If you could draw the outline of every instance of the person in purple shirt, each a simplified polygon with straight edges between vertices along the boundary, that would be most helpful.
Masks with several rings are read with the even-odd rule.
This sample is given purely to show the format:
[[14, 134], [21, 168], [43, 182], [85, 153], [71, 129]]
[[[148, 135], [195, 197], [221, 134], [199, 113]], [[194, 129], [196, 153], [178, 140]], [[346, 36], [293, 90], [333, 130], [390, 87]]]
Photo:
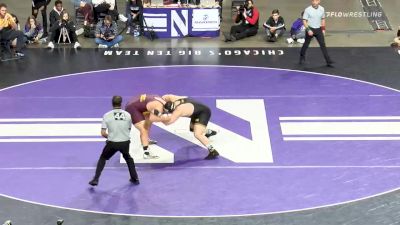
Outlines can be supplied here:
[[290, 37], [286, 40], [290, 44], [296, 41], [297, 42], [303, 44], [305, 41], [305, 28], [303, 22], [303, 16], [304, 12], [302, 12], [301, 15], [302, 16], [295, 21], [294, 21], [291, 27], [290, 33]]
[[30, 44], [31, 43], [39, 44], [42, 37], [44, 33], [43, 27], [41, 25], [36, 19], [35, 17], [31, 15], [28, 18], [24, 28], [24, 34]]

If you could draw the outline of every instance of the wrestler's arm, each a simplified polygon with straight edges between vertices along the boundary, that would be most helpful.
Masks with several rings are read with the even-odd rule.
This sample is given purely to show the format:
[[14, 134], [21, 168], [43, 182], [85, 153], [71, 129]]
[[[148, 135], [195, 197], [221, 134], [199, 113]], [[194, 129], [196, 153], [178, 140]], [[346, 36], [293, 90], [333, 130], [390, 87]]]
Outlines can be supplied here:
[[171, 115], [165, 118], [169, 119], [162, 122], [166, 125], [169, 125], [173, 123], [182, 115], [181, 110], [177, 109], [171, 114], [169, 114]]
[[154, 109], [153, 112], [150, 113], [149, 117], [149, 121], [154, 122], [161, 122], [168, 121], [169, 119], [169, 117], [167, 115], [163, 114], [159, 114], [158, 109], [157, 112], [154, 112]]

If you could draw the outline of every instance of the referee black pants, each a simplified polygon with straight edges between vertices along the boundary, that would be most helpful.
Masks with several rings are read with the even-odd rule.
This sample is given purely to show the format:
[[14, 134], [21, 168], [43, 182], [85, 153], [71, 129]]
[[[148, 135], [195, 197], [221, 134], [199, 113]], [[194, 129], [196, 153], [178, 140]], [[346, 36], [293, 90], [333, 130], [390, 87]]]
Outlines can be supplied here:
[[308, 35], [308, 32], [306, 32], [305, 42], [304, 43], [301, 49], [300, 55], [300, 59], [305, 61], [306, 51], [308, 48], [313, 37], [317, 37], [316, 38], [320, 46], [320, 48], [322, 52], [327, 63], [329, 64], [332, 62], [328, 54], [325, 42], [324, 35], [321, 28], [313, 29], [315, 28], [310, 28], [313, 32], [313, 36]]
[[39, 11], [40, 8], [43, 7], [40, 11], [42, 16], [42, 20], [43, 26], [44, 34], [46, 37], [48, 33], [47, 26], [47, 6], [50, 2], [52, 0], [41, 0], [43, 1], [38, 1], [35, 3], [35, 7], [32, 6], [32, 15], [36, 18], [37, 18]]
[[96, 173], [94, 179], [99, 179], [101, 173], [105, 166], [106, 162], [106, 160], [108, 160], [118, 151], [122, 153], [123, 157], [127, 163], [131, 179], [136, 180], [138, 179], [138, 176], [135, 167], [134, 161], [132, 157], [131, 157], [129, 153], [129, 149], [130, 141], [120, 142], [115, 142], [107, 141], [102, 153], [98, 161], [96, 169]]

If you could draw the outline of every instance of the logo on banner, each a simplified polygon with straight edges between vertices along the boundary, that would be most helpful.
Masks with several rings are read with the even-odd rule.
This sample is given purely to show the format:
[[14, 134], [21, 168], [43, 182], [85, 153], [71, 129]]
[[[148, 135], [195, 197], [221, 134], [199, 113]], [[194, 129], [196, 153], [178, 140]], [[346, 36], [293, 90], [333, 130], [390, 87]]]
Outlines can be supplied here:
[[201, 10], [193, 10], [192, 24], [194, 32], [195, 31], [214, 31], [219, 30], [220, 22], [219, 12], [218, 10], [210, 9], [203, 9]]
[[182, 10], [178, 11], [176, 10], [172, 10], [171, 13], [171, 36], [173, 37], [177, 37], [184, 36], [188, 35], [189, 31], [188, 16], [188, 10]]

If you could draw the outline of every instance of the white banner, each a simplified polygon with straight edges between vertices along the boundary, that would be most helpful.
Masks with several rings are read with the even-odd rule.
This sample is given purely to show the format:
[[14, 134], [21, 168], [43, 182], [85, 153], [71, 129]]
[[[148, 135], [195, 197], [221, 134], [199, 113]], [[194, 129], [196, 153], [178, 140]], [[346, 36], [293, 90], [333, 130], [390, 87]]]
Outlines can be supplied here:
[[219, 11], [218, 7], [213, 9], [194, 9], [193, 11], [192, 24], [192, 28], [195, 32], [197, 30], [200, 31], [212, 31], [219, 30], [220, 28], [220, 22]]

